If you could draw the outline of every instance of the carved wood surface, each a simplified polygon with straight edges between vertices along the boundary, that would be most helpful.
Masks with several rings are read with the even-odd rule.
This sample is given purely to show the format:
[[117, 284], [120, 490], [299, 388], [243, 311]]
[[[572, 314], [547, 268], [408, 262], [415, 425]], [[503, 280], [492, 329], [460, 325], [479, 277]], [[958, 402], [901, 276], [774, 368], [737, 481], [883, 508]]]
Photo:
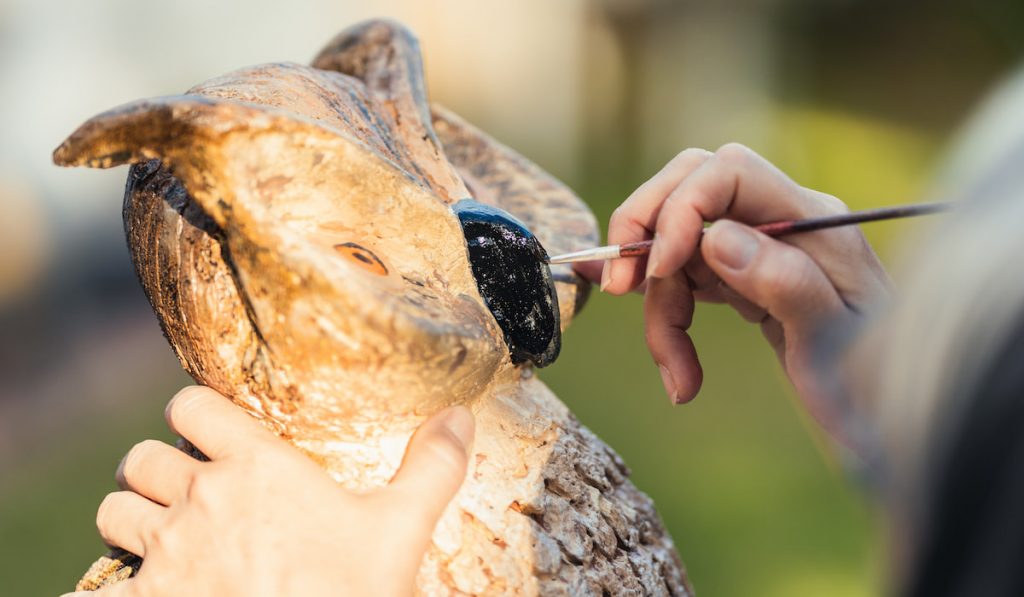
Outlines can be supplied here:
[[[681, 562], [649, 499], [631, 484], [623, 461], [575, 419], [527, 366], [512, 366], [500, 330], [475, 286], [460, 225], [448, 205], [467, 196], [503, 208], [525, 223], [551, 253], [595, 246], [598, 228], [591, 212], [567, 187], [448, 111], [428, 103], [417, 41], [404, 27], [388, 21], [369, 21], [340, 34], [309, 66], [274, 64], [246, 68], [201, 84], [183, 95], [140, 101], [99, 115], [82, 126], [54, 154], [58, 164], [106, 167], [132, 162], [124, 204], [125, 227], [137, 272], [164, 331], [186, 370], [198, 381], [219, 390], [320, 463], [343, 485], [357, 491], [388, 482], [412, 431], [427, 416], [452, 403], [469, 404], [478, 419], [477, 439], [468, 480], [441, 519], [417, 580], [422, 594], [628, 594], [683, 595], [691, 593]], [[566, 266], [552, 267], [563, 328], [583, 304], [589, 286]], [[123, 578], [140, 564], [131, 554], [114, 553], [96, 563], [78, 586], [86, 590]]]

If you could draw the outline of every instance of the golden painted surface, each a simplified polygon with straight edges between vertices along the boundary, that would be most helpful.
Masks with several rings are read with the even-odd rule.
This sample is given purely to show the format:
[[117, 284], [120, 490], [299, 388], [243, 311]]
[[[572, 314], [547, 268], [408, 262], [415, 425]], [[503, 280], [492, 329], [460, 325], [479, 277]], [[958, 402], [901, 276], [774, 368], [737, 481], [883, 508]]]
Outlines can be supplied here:
[[[512, 367], [499, 329], [476, 289], [459, 223], [447, 205], [466, 196], [504, 208], [528, 225], [551, 254], [595, 245], [598, 227], [590, 211], [567, 187], [448, 111], [428, 104], [417, 42], [403, 26], [374, 20], [341, 33], [309, 66], [272, 64], [243, 69], [198, 85], [184, 95], [144, 100], [103, 113], [83, 125], [54, 154], [58, 164], [106, 167], [132, 162], [124, 205], [125, 226], [136, 269], [162, 327], [186, 370], [198, 381], [219, 390], [324, 466], [341, 484], [356, 491], [386, 483], [398, 465], [410, 433], [427, 416], [452, 403], [469, 404], [479, 421], [474, 459], [467, 481], [439, 524], [418, 579], [424, 594], [689, 594], [681, 562], [649, 499], [634, 487], [621, 460], [573, 417], [528, 367]], [[566, 266], [553, 267], [563, 328], [582, 305], [589, 287]], [[79, 586], [96, 586], [126, 576], [125, 564], [108, 558], [96, 563]]]

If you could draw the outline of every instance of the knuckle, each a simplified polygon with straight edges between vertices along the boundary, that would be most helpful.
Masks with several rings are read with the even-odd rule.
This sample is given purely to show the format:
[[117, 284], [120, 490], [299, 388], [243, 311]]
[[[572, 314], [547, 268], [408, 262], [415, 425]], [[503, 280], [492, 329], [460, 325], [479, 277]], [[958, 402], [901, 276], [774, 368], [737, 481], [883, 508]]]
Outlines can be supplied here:
[[189, 481], [186, 496], [189, 502], [200, 505], [209, 505], [215, 503], [220, 493], [217, 487], [217, 482], [213, 475], [208, 473], [204, 474], [195, 474]]
[[838, 214], [836, 215], [849, 213], [849, 207], [840, 199], [834, 196], [823, 193], [817, 193], [816, 198], [824, 207], [829, 214]]
[[753, 150], [742, 144], [734, 142], [723, 144], [715, 153], [715, 157], [723, 162], [732, 163], [742, 163], [748, 161], [754, 154]]
[[681, 204], [681, 200], [684, 196], [682, 189], [683, 185], [680, 185], [670, 191], [663, 201], [662, 209], [658, 216], [657, 223], [661, 223], [663, 214], [671, 214], [673, 210], [679, 209], [679, 205]]
[[172, 532], [166, 526], [154, 524], [144, 526], [140, 531], [140, 535], [147, 552], [159, 551], [174, 552], [171, 539]]
[[617, 228], [623, 225], [626, 221], [628, 217], [628, 211], [625, 202], [613, 210], [609, 220], [609, 229], [613, 228]]
[[676, 165], [705, 160], [712, 155], [712, 153], [702, 148], [690, 147], [679, 152], [670, 162], [670, 164]]

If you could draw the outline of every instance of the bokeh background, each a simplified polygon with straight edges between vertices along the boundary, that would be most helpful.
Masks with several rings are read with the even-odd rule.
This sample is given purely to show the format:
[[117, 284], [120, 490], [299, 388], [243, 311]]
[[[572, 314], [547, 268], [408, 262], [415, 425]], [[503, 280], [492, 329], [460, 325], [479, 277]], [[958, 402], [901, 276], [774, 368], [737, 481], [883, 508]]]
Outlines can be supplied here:
[[[364, 17], [393, 16], [412, 26], [421, 36], [432, 95], [566, 181], [584, 197], [603, 223], [628, 193], [684, 147], [740, 141], [769, 157], [802, 184], [836, 194], [856, 209], [941, 195], [932, 184], [958, 126], [991, 88], [1014, 69], [1024, 50], [1024, 3], [854, 0], [524, 0], [509, 2], [444, 0], [177, 2], [0, 0], [0, 508], [0, 594], [45, 595], [67, 591], [103, 547], [93, 528], [94, 508], [113, 486], [112, 473], [122, 454], [140, 438], [170, 438], [162, 423], [163, 404], [187, 379], [164, 340], [134, 276], [121, 231], [120, 208], [125, 171], [64, 171], [50, 165], [49, 154], [65, 135], [94, 113], [137, 98], [181, 92], [196, 82], [248, 64], [284, 60], [306, 62], [340, 29]], [[626, 458], [637, 484], [655, 499], [701, 595], [869, 595], [884, 587], [883, 528], [870, 501], [846, 475], [825, 441], [800, 412], [759, 332], [722, 307], [700, 306], [692, 331], [705, 367], [705, 387], [694, 404], [670, 407], [643, 344], [640, 297], [595, 296], [566, 336], [561, 360], [541, 375], [584, 421]], [[867, 235], [889, 264], [915, 223], [885, 223], [868, 227]]]

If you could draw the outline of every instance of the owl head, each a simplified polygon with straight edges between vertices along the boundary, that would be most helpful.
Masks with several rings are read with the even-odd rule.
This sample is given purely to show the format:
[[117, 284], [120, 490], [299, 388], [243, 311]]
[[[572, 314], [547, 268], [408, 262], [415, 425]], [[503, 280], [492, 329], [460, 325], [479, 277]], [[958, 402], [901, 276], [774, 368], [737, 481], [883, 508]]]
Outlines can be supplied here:
[[546, 266], [543, 254], [588, 248], [598, 241], [594, 216], [568, 188], [523, 158], [427, 98], [418, 43], [410, 31], [390, 21], [370, 21], [340, 33], [308, 66], [281, 62], [245, 68], [199, 84], [184, 94], [137, 101], [95, 116], [73, 133], [54, 153], [56, 163], [104, 168], [131, 163], [124, 201], [125, 229], [136, 270], [168, 339], [189, 374], [265, 417], [279, 432], [349, 438], [374, 421], [405, 415], [421, 417], [453, 403], [470, 403], [496, 384], [511, 384], [535, 365], [548, 365], [558, 353], [561, 332], [581, 306], [590, 287], [567, 266]]

